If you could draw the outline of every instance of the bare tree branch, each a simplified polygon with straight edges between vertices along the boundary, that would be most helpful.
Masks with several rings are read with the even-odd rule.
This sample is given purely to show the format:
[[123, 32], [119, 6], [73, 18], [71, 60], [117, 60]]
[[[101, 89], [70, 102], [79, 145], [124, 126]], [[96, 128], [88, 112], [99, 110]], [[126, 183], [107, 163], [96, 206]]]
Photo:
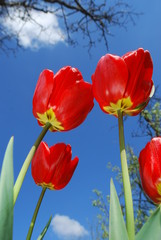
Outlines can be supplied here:
[[[78, 39], [77, 34], [80, 33], [85, 42], [89, 49], [94, 46], [97, 41], [104, 41], [104, 42], [108, 50], [108, 37], [112, 34], [110, 30], [111, 27], [116, 26], [126, 28], [128, 22], [135, 23], [135, 19], [139, 14], [133, 11], [133, 9], [128, 4], [118, 0], [113, 6], [109, 5], [108, 1], [104, 0], [99, 1], [99, 3], [93, 0], [86, 1], [72, 0], [65, 1], [59, 0], [44, 0], [40, 1], [34, 0], [23, 0], [19, 1], [15, 0], [0, 0], [0, 48], [4, 51], [8, 51], [12, 48], [18, 47], [22, 47], [22, 46], [19, 40], [19, 33], [12, 33], [6, 29], [4, 25], [2, 24], [2, 20], [6, 17], [13, 19], [11, 14], [13, 11], [18, 14], [18, 17], [25, 22], [33, 21], [31, 14], [32, 9], [37, 12], [50, 13], [54, 14], [59, 20], [61, 27], [65, 30], [67, 37], [66, 41], [70, 44], [74, 45], [78, 43]], [[13, 45], [13, 41], [15, 41], [15, 45]], [[37, 22], [36, 18], [34, 22]]]

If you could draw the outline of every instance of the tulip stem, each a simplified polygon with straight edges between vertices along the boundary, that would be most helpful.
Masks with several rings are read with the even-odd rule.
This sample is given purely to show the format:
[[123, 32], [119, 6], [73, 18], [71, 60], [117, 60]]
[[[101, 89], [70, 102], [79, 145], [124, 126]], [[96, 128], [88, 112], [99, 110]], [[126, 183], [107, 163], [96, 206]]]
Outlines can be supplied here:
[[26, 174], [32, 159], [35, 153], [35, 152], [43, 138], [50, 127], [51, 125], [50, 123], [46, 123], [46, 124], [38, 137], [28, 154], [26, 158], [20, 171], [14, 186], [14, 205], [16, 201], [20, 190]]
[[45, 187], [43, 187], [38, 201], [35, 209], [34, 212], [30, 225], [26, 239], [26, 240], [30, 240], [32, 235], [33, 230], [37, 216], [39, 209], [45, 193], [47, 188]]
[[127, 160], [125, 147], [124, 132], [123, 119], [123, 115], [121, 111], [118, 111], [118, 116], [119, 134], [120, 150], [121, 162], [122, 172], [123, 184], [125, 200], [126, 219], [127, 233], [128, 231], [129, 240], [134, 240], [135, 238], [135, 231], [134, 218], [133, 203], [132, 198], [132, 194], [130, 180], [128, 170]]

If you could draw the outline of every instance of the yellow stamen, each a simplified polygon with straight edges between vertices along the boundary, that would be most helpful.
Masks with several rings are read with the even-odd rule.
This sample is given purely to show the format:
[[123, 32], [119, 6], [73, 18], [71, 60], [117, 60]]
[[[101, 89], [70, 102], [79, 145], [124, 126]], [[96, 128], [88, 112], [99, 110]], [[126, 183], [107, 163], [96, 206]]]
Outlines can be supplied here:
[[160, 196], [161, 196], [161, 182], [157, 184], [156, 183], [157, 190]]
[[42, 183], [38, 183], [36, 184], [44, 188], [45, 187], [51, 190], [55, 190], [53, 184], [52, 183], [48, 183], [48, 184], [44, 182]]
[[44, 125], [48, 122], [52, 125], [49, 130], [52, 131], [60, 131], [64, 130], [64, 128], [61, 123], [61, 122], [58, 121], [53, 110], [52, 109], [51, 107], [50, 109], [49, 109], [44, 113], [43, 114], [37, 113], [38, 118], [37, 118], [39, 122], [43, 125]]
[[157, 190], [157, 191], [160, 196], [160, 197], [156, 199], [160, 202], [161, 202], [161, 182], [160, 182], [156, 184]]
[[112, 115], [118, 116], [118, 111], [120, 111], [124, 113], [125, 114], [132, 115], [129, 113], [134, 113], [140, 111], [145, 107], [146, 103], [147, 102], [144, 102], [140, 104], [136, 107], [133, 109], [131, 109], [133, 104], [133, 102], [132, 102], [130, 97], [126, 97], [128, 98], [123, 98], [118, 100], [117, 103], [114, 103], [110, 102], [110, 106], [104, 106], [103, 109], [108, 113]]
[[111, 101], [110, 106], [106, 106], [102, 108], [107, 112], [107, 113], [118, 116], [118, 112], [120, 109], [120, 111], [125, 113], [129, 111], [128, 110], [132, 107], [133, 104], [130, 98], [131, 97], [126, 97], [128, 98], [123, 98], [118, 100], [117, 103], [112, 103]]

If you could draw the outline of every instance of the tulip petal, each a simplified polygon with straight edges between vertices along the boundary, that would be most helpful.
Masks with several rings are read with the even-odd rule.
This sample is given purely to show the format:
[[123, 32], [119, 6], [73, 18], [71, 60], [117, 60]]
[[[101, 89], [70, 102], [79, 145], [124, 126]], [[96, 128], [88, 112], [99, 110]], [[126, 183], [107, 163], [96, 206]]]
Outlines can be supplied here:
[[68, 174], [68, 170], [70, 165], [71, 159], [72, 154], [71, 147], [70, 145], [65, 145], [63, 151], [60, 152], [60, 154], [59, 161], [57, 163], [55, 172], [53, 173], [51, 181], [53, 182], [55, 190], [56, 189], [58, 189], [58, 184], [59, 186], [60, 182], [64, 181], [64, 178], [66, 178]]
[[71, 179], [76, 168], [79, 160], [78, 157], [76, 157], [71, 161], [70, 162], [70, 163], [68, 167], [67, 169], [66, 167], [66, 171], [62, 172], [62, 176], [58, 183], [55, 185], [55, 189], [58, 190], [62, 189], [63, 188], [68, 184]]
[[62, 68], [55, 74], [54, 79], [54, 86], [52, 91], [52, 95], [50, 99], [49, 108], [51, 107], [54, 109], [56, 108], [53, 106], [57, 106], [57, 100], [58, 102], [60, 98], [63, 93], [66, 89], [70, 89], [72, 86], [81, 81], [83, 81], [83, 78], [81, 73], [78, 69], [70, 67], [71, 66], [67, 66]]
[[122, 57], [127, 65], [127, 67], [129, 71], [129, 79], [125, 93], [124, 97], [126, 97], [130, 96], [133, 103], [133, 109], [142, 103], [147, 102], [150, 96], [151, 91], [153, 84], [152, 80], [153, 66], [152, 60], [149, 52], [145, 51], [141, 48], [136, 51], [132, 51], [132, 52], [126, 54]]
[[140, 173], [142, 184], [144, 190], [147, 195], [156, 203], [158, 203], [161, 199], [160, 191], [161, 175], [161, 138], [159, 137], [157, 137], [152, 139], [140, 153], [139, 157]]
[[50, 164], [49, 158], [50, 160], [50, 151], [48, 146], [45, 142], [41, 142], [32, 160], [32, 165], [31, 169], [32, 171], [32, 175], [35, 181], [35, 183], [39, 185], [39, 184], [43, 183], [44, 180], [49, 170]]
[[128, 70], [126, 65], [123, 59], [118, 56], [113, 55], [109, 54], [107, 54], [101, 58], [98, 63], [96, 69], [95, 73], [92, 76], [93, 86], [94, 96], [99, 103], [103, 111], [103, 107], [108, 106], [112, 103], [117, 103], [119, 99], [122, 99], [124, 94], [125, 89], [128, 79]]
[[65, 90], [57, 101], [57, 106], [55, 110], [55, 114], [58, 121], [61, 122], [64, 129], [64, 131], [75, 128], [83, 122], [93, 107], [94, 103], [93, 102], [93, 97], [92, 88], [91, 84], [90, 84], [86, 82], [79, 82]]
[[49, 100], [51, 96], [53, 89], [53, 77], [54, 75], [52, 71], [48, 70], [44, 70], [40, 75], [37, 83], [33, 98], [33, 114], [37, 119], [37, 113], [42, 114], [48, 110], [48, 106]]
[[[50, 148], [50, 159], [48, 173], [45, 178], [44, 181], [46, 183], [50, 183], [51, 181], [55, 189], [55, 180], [53, 183], [52, 179], [55, 178], [56, 173], [59, 172], [61, 178], [61, 173], [60, 169], [62, 165], [63, 163], [64, 165], [64, 160], [66, 157], [66, 144], [62, 143], [57, 143], [59, 144], [56, 144]], [[58, 181], [60, 180], [58, 179], [57, 179]]]

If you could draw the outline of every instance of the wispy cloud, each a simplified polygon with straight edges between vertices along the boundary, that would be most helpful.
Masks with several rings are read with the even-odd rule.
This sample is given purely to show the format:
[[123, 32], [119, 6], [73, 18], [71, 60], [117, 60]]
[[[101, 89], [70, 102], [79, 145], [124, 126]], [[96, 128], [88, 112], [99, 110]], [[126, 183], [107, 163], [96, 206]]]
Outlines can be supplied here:
[[54, 45], [59, 42], [61, 41], [61, 42], [65, 40], [65, 35], [61, 29], [58, 22], [57, 18], [54, 14], [50, 13], [38, 12], [34, 10], [30, 10], [29, 15], [23, 13], [25, 12], [21, 9], [16, 11], [11, 10], [8, 15], [2, 19], [1, 18], [1, 23], [11, 34], [18, 35], [18, 40], [21, 45], [25, 48], [38, 48], [45, 45]]
[[68, 217], [69, 216], [65, 216], [57, 214], [52, 220], [51, 225], [54, 232], [59, 238], [67, 240], [68, 239], [79, 239], [89, 235], [88, 231], [77, 221]]

